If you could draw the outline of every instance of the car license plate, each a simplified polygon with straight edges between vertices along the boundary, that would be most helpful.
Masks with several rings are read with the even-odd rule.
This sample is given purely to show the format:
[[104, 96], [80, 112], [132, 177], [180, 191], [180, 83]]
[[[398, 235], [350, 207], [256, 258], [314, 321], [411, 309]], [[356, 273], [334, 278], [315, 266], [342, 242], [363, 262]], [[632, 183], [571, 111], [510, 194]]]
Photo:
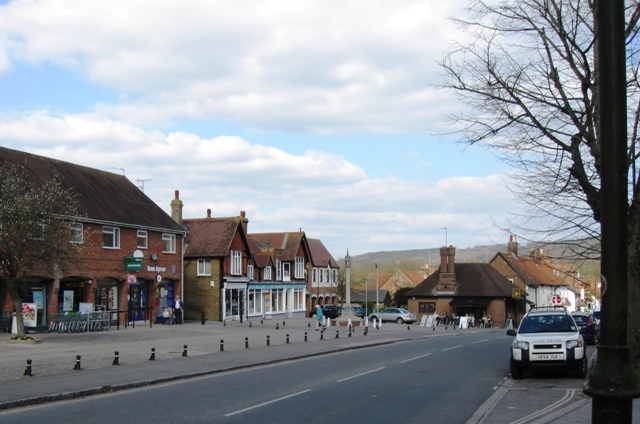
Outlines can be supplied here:
[[536, 355], [536, 360], [541, 361], [553, 360], [557, 360], [564, 359], [560, 356], [562, 355], [554, 354], [540, 354]]

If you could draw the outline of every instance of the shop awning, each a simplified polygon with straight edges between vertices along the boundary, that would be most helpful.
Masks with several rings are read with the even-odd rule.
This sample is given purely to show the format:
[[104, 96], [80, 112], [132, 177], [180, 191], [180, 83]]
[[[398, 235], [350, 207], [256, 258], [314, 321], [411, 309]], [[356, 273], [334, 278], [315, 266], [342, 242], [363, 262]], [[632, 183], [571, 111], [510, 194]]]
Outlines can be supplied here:
[[449, 304], [452, 306], [462, 307], [466, 306], [473, 307], [485, 307], [489, 305], [492, 299], [493, 298], [481, 297], [464, 297], [455, 297]]

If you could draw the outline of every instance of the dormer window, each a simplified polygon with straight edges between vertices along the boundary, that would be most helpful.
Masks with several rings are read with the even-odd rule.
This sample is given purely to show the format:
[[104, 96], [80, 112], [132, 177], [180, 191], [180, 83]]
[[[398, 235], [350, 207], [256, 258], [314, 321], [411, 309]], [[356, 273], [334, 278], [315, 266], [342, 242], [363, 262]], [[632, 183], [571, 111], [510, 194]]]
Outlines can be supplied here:
[[289, 262], [286, 262], [282, 263], [282, 280], [285, 281], [291, 281], [290, 266], [291, 265]]
[[303, 279], [304, 277], [304, 270], [305, 272], [304, 265], [304, 258], [302, 257], [296, 257], [295, 260], [295, 278], [298, 279]]

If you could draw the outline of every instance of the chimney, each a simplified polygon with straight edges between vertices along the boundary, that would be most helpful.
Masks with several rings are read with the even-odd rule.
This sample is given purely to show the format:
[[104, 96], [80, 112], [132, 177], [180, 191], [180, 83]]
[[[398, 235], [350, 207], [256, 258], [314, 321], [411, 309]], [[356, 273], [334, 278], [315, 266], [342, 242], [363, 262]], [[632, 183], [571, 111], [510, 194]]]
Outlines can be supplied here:
[[511, 233], [510, 238], [508, 245], [508, 252], [512, 254], [513, 256], [517, 258], [518, 254], [518, 247], [517, 236], [512, 234]]
[[207, 210], [207, 218], [211, 218], [211, 210], [209, 207]]
[[247, 228], [249, 220], [246, 217], [246, 212], [244, 211], [240, 211], [240, 221], [244, 231], [245, 235], [247, 234]]
[[455, 247], [451, 246], [440, 248], [441, 260], [439, 279], [438, 284], [436, 289], [439, 294], [454, 294], [457, 288], [455, 272]]
[[171, 210], [171, 215], [172, 219], [180, 225], [182, 225], [183, 218], [182, 216], [183, 202], [179, 198], [179, 190], [175, 190], [175, 198], [170, 202]]

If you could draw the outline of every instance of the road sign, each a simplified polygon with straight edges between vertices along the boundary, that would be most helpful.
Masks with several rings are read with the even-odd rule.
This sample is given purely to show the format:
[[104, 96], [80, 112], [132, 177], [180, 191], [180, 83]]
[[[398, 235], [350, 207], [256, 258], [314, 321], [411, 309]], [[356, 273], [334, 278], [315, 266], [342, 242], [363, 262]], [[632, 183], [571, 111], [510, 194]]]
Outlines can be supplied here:
[[555, 295], [552, 298], [552, 304], [555, 305], [560, 305], [562, 304], [562, 300], [561, 296]]
[[518, 288], [512, 288], [512, 297], [515, 298], [520, 298], [520, 289]]

